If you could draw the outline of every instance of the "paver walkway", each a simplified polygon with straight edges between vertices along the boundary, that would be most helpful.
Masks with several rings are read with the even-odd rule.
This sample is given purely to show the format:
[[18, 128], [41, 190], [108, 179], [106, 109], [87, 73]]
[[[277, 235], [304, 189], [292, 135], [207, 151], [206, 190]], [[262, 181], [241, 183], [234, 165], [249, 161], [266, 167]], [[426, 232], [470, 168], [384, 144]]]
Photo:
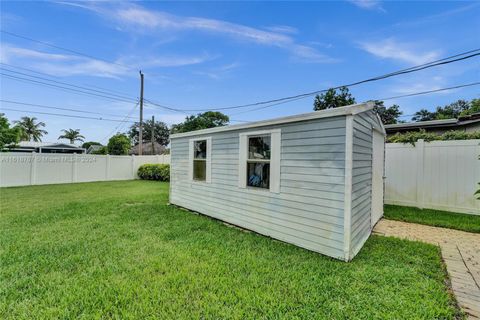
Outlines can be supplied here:
[[418, 224], [382, 219], [377, 224], [374, 229], [374, 233], [387, 236], [391, 236], [435, 244], [440, 246], [443, 258], [446, 264], [454, 293], [460, 306], [468, 316], [469, 319], [480, 319], [480, 234], [472, 233], [444, 228], [427, 226]]

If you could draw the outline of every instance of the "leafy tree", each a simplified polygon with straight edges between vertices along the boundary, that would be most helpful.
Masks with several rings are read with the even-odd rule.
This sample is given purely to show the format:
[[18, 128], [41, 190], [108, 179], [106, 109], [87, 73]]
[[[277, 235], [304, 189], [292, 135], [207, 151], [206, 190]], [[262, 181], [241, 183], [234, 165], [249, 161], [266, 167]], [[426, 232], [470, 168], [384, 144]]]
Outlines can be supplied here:
[[210, 128], [227, 125], [229, 122], [229, 117], [221, 112], [208, 111], [200, 114], [185, 117], [185, 121], [179, 124], [173, 125], [171, 129], [172, 133], [179, 133], [192, 131], [197, 130]]
[[[159, 121], [155, 121], [153, 125], [155, 141], [161, 145], [166, 146], [169, 142], [169, 135], [170, 133], [167, 125], [163, 122]], [[146, 120], [143, 125], [143, 131], [142, 135], [144, 143], [152, 141], [151, 133], [152, 129], [152, 120]], [[138, 144], [139, 138], [139, 122], [135, 122], [130, 128], [127, 134], [132, 140], [134, 144]]]
[[17, 126], [21, 128], [22, 131], [21, 140], [40, 142], [42, 136], [48, 133], [46, 130], [40, 129], [46, 126], [44, 122], [37, 122], [37, 117], [30, 117], [26, 116], [17, 121], [13, 121]]
[[82, 144], [82, 148], [87, 149], [91, 146], [95, 145], [99, 145], [101, 146], [102, 144], [98, 142], [92, 141], [87, 141], [89, 142], [85, 142]]
[[330, 89], [326, 92], [320, 95], [316, 95], [314, 102], [314, 110], [317, 111], [334, 108], [355, 104], [356, 102], [354, 97], [350, 93], [348, 87], [341, 87], [337, 93], [337, 89]]
[[472, 99], [470, 103], [470, 108], [461, 112], [460, 116], [467, 116], [471, 115], [475, 113], [480, 113], [480, 99]]
[[385, 124], [393, 124], [398, 123], [398, 119], [402, 114], [403, 113], [399, 110], [399, 106], [395, 104], [389, 107], [388, 108], [384, 106], [384, 102], [383, 101], [375, 100], [374, 102], [375, 104], [374, 109], [379, 115], [384, 125]]
[[102, 146], [101, 148], [92, 152], [91, 154], [101, 155], [105, 155], [108, 154], [108, 148], [106, 146]]
[[422, 109], [418, 111], [417, 111], [412, 118], [412, 121], [418, 122], [425, 121], [435, 120], [436, 118], [436, 114], [433, 112], [431, 112], [426, 109]]
[[131, 147], [131, 141], [129, 137], [124, 134], [122, 134], [118, 133], [110, 138], [107, 147], [108, 153], [112, 155], [127, 155]]
[[17, 127], [18, 126], [12, 127], [11, 128], [8, 120], [4, 115], [3, 113], [0, 113], [0, 151], [6, 146], [10, 145], [14, 145], [18, 143], [20, 140], [22, 133], [21, 128]]
[[80, 129], [64, 129], [61, 131], [65, 133], [64, 134], [59, 136], [58, 140], [59, 139], [65, 139], [69, 140], [71, 144], [74, 144], [76, 140], [77, 141], [83, 142], [85, 138], [84, 136], [80, 134]]
[[447, 119], [458, 118], [462, 112], [467, 111], [470, 107], [470, 102], [465, 100], [457, 100], [457, 101], [447, 105], [443, 107], [437, 107], [436, 112], [436, 119]]
[[475, 113], [480, 111], [480, 99], [474, 99], [470, 101], [462, 100], [458, 100], [442, 107], [438, 106], [435, 111], [431, 112], [425, 109], [421, 109], [420, 111], [416, 112], [412, 120], [417, 122], [422, 121], [436, 120], [447, 119], [453, 119], [458, 118], [462, 116], [467, 116]]

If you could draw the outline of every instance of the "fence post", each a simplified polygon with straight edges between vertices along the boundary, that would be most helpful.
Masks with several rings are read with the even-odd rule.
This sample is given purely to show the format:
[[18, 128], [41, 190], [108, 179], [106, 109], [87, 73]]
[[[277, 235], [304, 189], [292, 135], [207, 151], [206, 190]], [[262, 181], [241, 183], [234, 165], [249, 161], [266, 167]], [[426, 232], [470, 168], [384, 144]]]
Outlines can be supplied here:
[[107, 182], [109, 178], [110, 164], [110, 156], [108, 153], [106, 156], [106, 168], [105, 175], [105, 179]]
[[420, 139], [416, 142], [415, 146], [417, 153], [417, 160], [416, 164], [417, 170], [417, 181], [416, 185], [417, 189], [417, 204], [419, 208], [424, 209], [424, 200], [425, 202], [424, 196], [425, 192], [424, 191], [425, 187], [424, 182], [424, 170], [425, 170], [424, 166], [425, 162], [424, 163], [425, 151], [425, 143], [424, 139]]
[[131, 156], [131, 165], [132, 179], [135, 179], [136, 178], [135, 169], [135, 156], [133, 153]]
[[73, 153], [72, 160], [72, 183], [78, 182], [77, 181], [77, 153]]
[[37, 163], [36, 165], [37, 160], [37, 156], [36, 152], [32, 152], [31, 167], [30, 184], [31, 185], [37, 184], [36, 183], [36, 169]]

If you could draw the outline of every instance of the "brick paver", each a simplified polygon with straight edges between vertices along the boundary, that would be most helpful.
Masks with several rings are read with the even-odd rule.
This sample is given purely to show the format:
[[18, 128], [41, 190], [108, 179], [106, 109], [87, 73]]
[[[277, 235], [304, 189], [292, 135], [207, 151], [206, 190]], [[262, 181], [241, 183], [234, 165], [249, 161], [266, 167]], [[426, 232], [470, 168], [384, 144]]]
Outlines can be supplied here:
[[425, 242], [438, 245], [440, 246], [443, 258], [446, 264], [451, 281], [452, 288], [460, 306], [470, 319], [480, 319], [480, 234], [472, 233], [449, 229], [396, 221], [381, 219], [374, 228], [374, 233], [384, 235]]

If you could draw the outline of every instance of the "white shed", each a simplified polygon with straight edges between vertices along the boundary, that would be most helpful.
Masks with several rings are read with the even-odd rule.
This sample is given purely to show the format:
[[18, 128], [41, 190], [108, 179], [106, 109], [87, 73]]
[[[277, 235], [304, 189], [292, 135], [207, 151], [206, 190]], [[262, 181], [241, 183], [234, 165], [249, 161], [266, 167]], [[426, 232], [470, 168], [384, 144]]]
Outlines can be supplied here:
[[357, 254], [369, 236], [374, 225], [383, 214], [384, 128], [378, 115], [374, 112], [372, 103], [365, 103], [258, 122], [220, 127], [171, 135], [171, 168], [170, 203], [198, 212], [246, 229], [342, 260], [349, 261]]

